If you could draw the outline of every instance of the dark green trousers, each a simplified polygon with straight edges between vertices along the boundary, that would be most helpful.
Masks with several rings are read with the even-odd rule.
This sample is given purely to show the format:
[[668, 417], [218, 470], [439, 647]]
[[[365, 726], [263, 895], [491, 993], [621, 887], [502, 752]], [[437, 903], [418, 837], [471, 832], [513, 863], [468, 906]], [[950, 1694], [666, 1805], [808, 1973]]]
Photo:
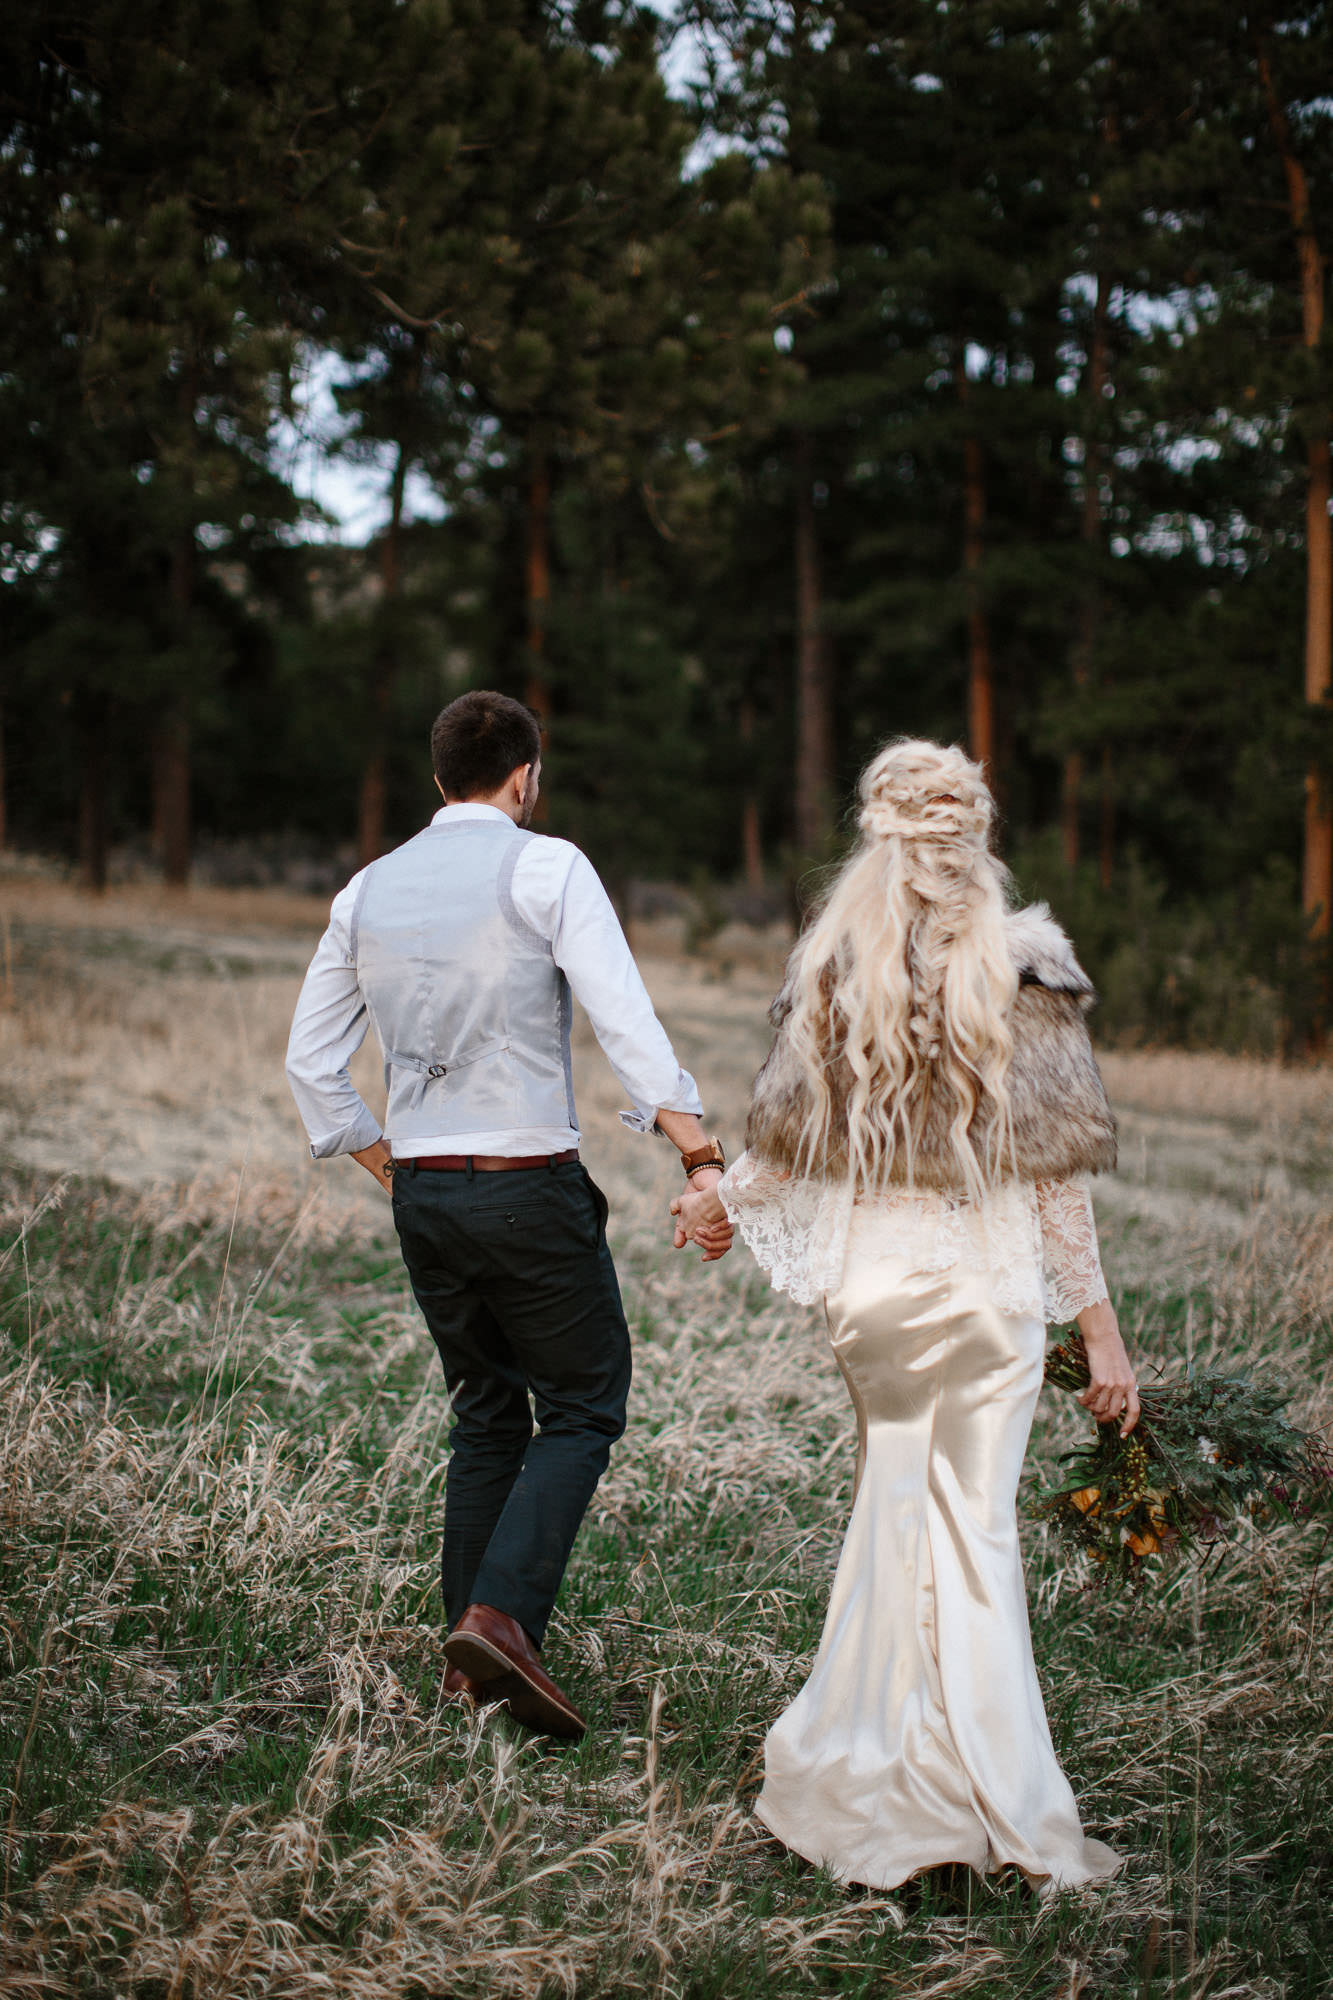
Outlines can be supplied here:
[[515, 1618], [539, 1646], [580, 1524], [624, 1424], [631, 1373], [630, 1343], [616, 1275], [605, 1237], [606, 1202], [580, 1162], [555, 1167], [495, 1173], [398, 1169], [392, 1186], [395, 1223], [412, 1288], [440, 1354], [455, 1418], [446, 1490], [442, 1567], [445, 1614], [451, 1628], [471, 1602], [486, 1603]]

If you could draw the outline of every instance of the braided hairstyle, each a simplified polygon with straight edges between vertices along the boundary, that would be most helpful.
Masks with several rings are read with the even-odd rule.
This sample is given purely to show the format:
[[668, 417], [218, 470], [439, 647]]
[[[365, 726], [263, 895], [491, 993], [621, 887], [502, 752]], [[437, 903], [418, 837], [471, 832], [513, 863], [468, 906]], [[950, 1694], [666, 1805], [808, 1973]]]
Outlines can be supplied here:
[[981, 768], [959, 749], [912, 738], [886, 744], [859, 779], [860, 839], [794, 954], [788, 1037], [810, 1080], [812, 1105], [800, 1142], [803, 1164], [812, 1170], [825, 1149], [832, 1111], [829, 1066], [841, 1057], [851, 1071], [847, 1102], [849, 1158], [858, 1187], [882, 1185], [889, 1175], [912, 1184], [915, 1155], [931, 1093], [941, 1093], [950, 1115], [949, 1137], [964, 1183], [975, 1194], [998, 1180], [1013, 1139], [1006, 1077], [1013, 1047], [1008, 1018], [1018, 985], [1003, 929], [1009, 877], [990, 847], [995, 807]]

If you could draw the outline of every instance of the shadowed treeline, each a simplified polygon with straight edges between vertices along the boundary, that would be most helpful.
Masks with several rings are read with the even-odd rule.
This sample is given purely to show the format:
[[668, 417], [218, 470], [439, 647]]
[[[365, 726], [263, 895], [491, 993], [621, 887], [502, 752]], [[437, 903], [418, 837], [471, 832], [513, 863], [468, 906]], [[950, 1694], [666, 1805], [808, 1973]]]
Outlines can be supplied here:
[[[502, 685], [547, 717], [550, 827], [585, 844], [624, 903], [632, 880], [740, 881], [778, 914], [809, 864], [833, 851], [850, 777], [879, 739], [901, 729], [966, 740], [992, 767], [1024, 888], [1051, 896], [1108, 992], [1107, 1030], [1272, 1052], [1319, 1045], [1327, 1003], [1333, 828], [1329, 807], [1330, 560], [1326, 261], [1333, 232], [1333, 16], [1185, 0], [885, 0], [681, 0], [673, 12], [548, 0], [194, 6], [15, 3], [0, 29], [0, 497], [4, 823], [9, 842], [75, 855], [89, 885], [136, 867], [184, 880], [195, 838], [374, 854], [430, 810], [424, 731], [440, 701], [469, 683]], [[337, 386], [339, 450], [379, 484], [383, 525], [365, 549], [310, 542], [312, 507], [293, 493], [290, 429], [311, 376]]]

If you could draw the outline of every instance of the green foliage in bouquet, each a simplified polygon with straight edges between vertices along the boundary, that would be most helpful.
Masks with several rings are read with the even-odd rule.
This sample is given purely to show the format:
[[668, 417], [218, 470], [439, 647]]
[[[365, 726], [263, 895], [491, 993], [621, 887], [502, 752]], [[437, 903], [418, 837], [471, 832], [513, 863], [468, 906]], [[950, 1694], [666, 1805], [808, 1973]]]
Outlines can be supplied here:
[[[1140, 1385], [1141, 1413], [1137, 1427], [1123, 1439], [1116, 1423], [1098, 1423], [1095, 1441], [1064, 1455], [1071, 1472], [1065, 1486], [1039, 1495], [1028, 1511], [1049, 1520], [1066, 1545], [1083, 1551], [1100, 1567], [1107, 1582], [1135, 1584], [1149, 1562], [1181, 1554], [1201, 1558], [1231, 1535], [1244, 1516], [1263, 1524], [1302, 1517], [1333, 1491], [1333, 1460], [1321, 1435], [1296, 1429], [1284, 1415], [1287, 1393], [1240, 1376], [1192, 1371], [1185, 1381]], [[1091, 1378], [1084, 1343], [1075, 1333], [1047, 1353], [1045, 1380], [1074, 1394], [1088, 1387]]]

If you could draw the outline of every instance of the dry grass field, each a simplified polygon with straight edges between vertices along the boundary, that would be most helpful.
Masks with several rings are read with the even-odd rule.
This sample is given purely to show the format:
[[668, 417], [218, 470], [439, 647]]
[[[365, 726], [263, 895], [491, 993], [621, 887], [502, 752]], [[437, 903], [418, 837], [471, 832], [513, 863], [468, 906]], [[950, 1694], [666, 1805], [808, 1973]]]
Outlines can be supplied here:
[[[586, 1158], [613, 1202], [613, 1239], [638, 1347], [631, 1424], [581, 1541], [547, 1650], [596, 1726], [577, 1749], [553, 1747], [441, 1700], [436, 1555], [448, 1425], [433, 1350], [417, 1324], [380, 1195], [350, 1162], [311, 1165], [281, 1072], [287, 1020], [322, 910], [261, 895], [116, 893], [94, 905], [58, 885], [0, 881], [0, 1566], [0, 1997], [79, 1995], [155, 2000], [454, 2000], [454, 1996], [993, 1996], [993, 2000], [1296, 2000], [1333, 1992], [1333, 1641], [1323, 1523], [1248, 1538], [1203, 1578], [1179, 1573], [1129, 1604], [1091, 1590], [1032, 1526], [1028, 1554], [1035, 1641], [1054, 1731], [1090, 1826], [1129, 1857], [1114, 1884], [1039, 1907], [1012, 1882], [930, 1881], [898, 1897], [844, 1890], [780, 1850], [749, 1816], [765, 1726], [807, 1671], [848, 1504], [854, 1445], [844, 1396], [813, 1314], [771, 1296], [743, 1251], [710, 1268], [671, 1253], [664, 1221], [675, 1157], [618, 1126], [616, 1086], [586, 1035], [577, 1051]], [[1281, 1372], [1301, 1418], [1333, 1428], [1333, 1073], [1146, 1052], [1105, 1060], [1123, 1129], [1122, 1172], [1097, 1190], [1108, 1273], [1140, 1359], [1174, 1371], [1196, 1358]], [[771, 969], [650, 954], [644, 967], [665, 1020], [733, 1144], [765, 1037]], [[1047, 1395], [1033, 1442], [1034, 1481], [1078, 1433], [1076, 1412]], [[363, 1050], [359, 1078], [373, 1100], [377, 1065]]]

